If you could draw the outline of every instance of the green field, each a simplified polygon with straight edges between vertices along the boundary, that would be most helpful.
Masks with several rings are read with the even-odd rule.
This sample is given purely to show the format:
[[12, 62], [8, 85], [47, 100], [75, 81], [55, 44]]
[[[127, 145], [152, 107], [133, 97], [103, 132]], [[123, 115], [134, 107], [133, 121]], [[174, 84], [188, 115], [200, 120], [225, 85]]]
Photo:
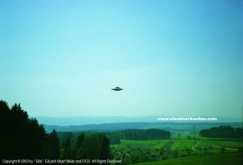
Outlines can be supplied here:
[[170, 147], [170, 149], [174, 150], [176, 149], [191, 148], [197, 145], [196, 148], [201, 147], [203, 148], [204, 147], [212, 146], [212, 151], [215, 152], [219, 152], [219, 150], [221, 147], [225, 147], [226, 148], [225, 151], [228, 152], [233, 152], [237, 151], [240, 145], [242, 145], [238, 142], [226, 141], [221, 141], [209, 139], [197, 140], [189, 140], [185, 139], [177, 140], [172, 139], [162, 140], [129, 140], [121, 139], [121, 144], [119, 145], [115, 145], [113, 146], [134, 147], [138, 147], [154, 149], [158, 149], [163, 147], [170, 142], [173, 142]]
[[121, 139], [121, 144], [119, 145], [123, 146], [128, 147], [126, 146], [135, 147], [151, 148], [159, 148], [163, 146], [169, 141], [171, 140], [129, 140]]
[[132, 164], [143, 162], [150, 162], [148, 163], [140, 163], [147, 165], [167, 164], [186, 165], [194, 165], [192, 164], [200, 165], [209, 164], [207, 165], [216, 164], [224, 165], [235, 164], [233, 165], [241, 164], [242, 160], [241, 153], [239, 152], [239, 148], [241, 145], [241, 143], [232, 141], [224, 141], [221, 139], [207, 139], [207, 138], [192, 140], [194, 139], [176, 138], [171, 138], [164, 140], [131, 140], [121, 139], [121, 144], [117, 145], [112, 145], [113, 154], [116, 159], [122, 159], [125, 164], [133, 163]]
[[182, 158], [178, 158], [160, 161], [149, 162], [145, 163], [139, 163], [136, 165], [241, 165], [242, 163], [242, 152], [236, 152], [232, 153], [217, 154], [211, 155], [201, 156]]

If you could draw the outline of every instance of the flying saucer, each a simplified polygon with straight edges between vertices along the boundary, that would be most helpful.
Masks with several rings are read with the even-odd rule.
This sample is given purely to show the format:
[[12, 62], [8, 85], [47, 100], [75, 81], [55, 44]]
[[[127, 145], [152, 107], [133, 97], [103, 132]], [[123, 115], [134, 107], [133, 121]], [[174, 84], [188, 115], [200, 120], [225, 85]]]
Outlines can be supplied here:
[[113, 88], [110, 90], [118, 91], [123, 90], [123, 88], [117, 87]]

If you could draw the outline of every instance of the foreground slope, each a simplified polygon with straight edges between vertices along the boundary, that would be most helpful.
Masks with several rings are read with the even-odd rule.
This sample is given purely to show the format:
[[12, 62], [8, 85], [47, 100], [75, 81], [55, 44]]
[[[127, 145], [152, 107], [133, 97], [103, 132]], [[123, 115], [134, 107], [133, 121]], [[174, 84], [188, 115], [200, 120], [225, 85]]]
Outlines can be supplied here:
[[167, 160], [150, 162], [136, 164], [139, 165], [231, 165], [229, 164], [236, 165], [242, 165], [242, 152], [235, 152], [233, 153], [227, 153], [211, 155], [203, 156], [198, 157], [198, 156], [195, 157], [179, 158]]

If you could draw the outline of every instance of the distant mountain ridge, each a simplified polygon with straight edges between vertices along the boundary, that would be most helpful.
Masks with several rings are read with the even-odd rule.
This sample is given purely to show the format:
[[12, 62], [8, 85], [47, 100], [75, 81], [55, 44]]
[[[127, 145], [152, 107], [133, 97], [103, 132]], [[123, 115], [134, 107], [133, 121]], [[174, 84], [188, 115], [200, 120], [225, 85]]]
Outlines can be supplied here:
[[44, 125], [46, 132], [50, 132], [54, 129], [60, 132], [65, 132], [69, 131], [73, 132], [84, 131], [109, 131], [129, 129], [141, 129], [156, 128], [169, 130], [182, 125], [185, 126], [190, 126], [194, 123], [193, 125], [197, 125], [201, 127], [212, 126], [216, 126], [225, 125], [229, 124], [233, 126], [241, 126], [242, 121], [238, 119], [228, 118], [222, 118], [218, 117], [218, 120], [214, 121], [165, 121], [157, 120], [158, 116], [138, 117], [121, 117], [117, 116], [115, 117], [65, 117], [60, 118], [48, 117], [36, 117], [39, 123]]
[[234, 127], [240, 127], [242, 126], [241, 122], [194, 122], [196, 123], [188, 122], [181, 122], [183, 123], [175, 122], [126, 122], [124, 123], [110, 123], [100, 124], [80, 125], [65, 126], [51, 125], [44, 125], [45, 130], [49, 133], [54, 129], [58, 132], [110, 132], [123, 130], [132, 129], [161, 129], [173, 132], [178, 130], [183, 132], [187, 131], [191, 132], [193, 126], [194, 126], [199, 130], [207, 128], [220, 126], [222, 125], [226, 125]]
[[128, 122], [156, 122], [157, 120], [158, 119], [154, 116], [144, 117], [123, 117], [119, 116], [109, 117], [86, 117], [81, 116], [77, 117], [40, 117], [36, 117], [40, 124], [53, 125], [66, 126], [75, 125], [79, 125], [98, 124], [111, 123]]
[[[40, 124], [51, 125], [65, 126], [76, 125], [83, 125], [96, 124], [113, 123], [132, 122], [169, 122], [167, 121], [156, 120], [158, 119], [156, 118], [160, 118], [162, 117], [161, 116], [156, 116], [138, 117], [123, 117], [119, 116], [109, 117], [81, 117], [83, 116], [77, 117], [47, 117], [42, 116], [38, 117], [35, 117], [38, 121]], [[218, 119], [215, 121], [180, 121], [182, 120], [177, 121], [168, 121], [170, 122], [242, 122], [242, 120], [240, 119], [235, 118], [219, 117], [214, 117]], [[163, 117], [166, 118], [175, 117], [173, 116], [162, 116]], [[200, 116], [203, 117], [207, 118], [210, 116]], [[192, 116], [190, 117], [194, 117], [196, 116]]]

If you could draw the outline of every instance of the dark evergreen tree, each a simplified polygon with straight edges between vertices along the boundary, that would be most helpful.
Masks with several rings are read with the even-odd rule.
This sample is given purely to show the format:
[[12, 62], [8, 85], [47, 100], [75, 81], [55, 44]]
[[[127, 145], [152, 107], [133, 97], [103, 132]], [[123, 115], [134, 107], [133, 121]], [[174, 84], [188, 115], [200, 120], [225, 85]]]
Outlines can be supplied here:
[[100, 155], [100, 159], [105, 159], [103, 160], [112, 159], [112, 156], [110, 148], [110, 142], [108, 138], [103, 134], [101, 136], [100, 134], [101, 142], [101, 146]]
[[85, 151], [83, 147], [84, 147], [83, 142], [84, 144], [85, 135], [82, 131], [81, 135], [78, 136], [76, 144], [76, 158], [80, 159], [81, 158], [85, 157]]
[[9, 126], [10, 122], [9, 122], [11, 118], [10, 109], [5, 101], [0, 101], [0, 159], [6, 158], [11, 154], [11, 150], [12, 146], [10, 142], [9, 143], [10, 133]]
[[103, 134], [98, 134], [86, 135], [85, 136], [83, 132], [82, 134], [78, 136], [76, 143], [76, 158], [79, 159], [98, 159], [102, 160], [111, 159], [112, 157], [112, 155], [110, 149], [110, 142], [108, 138]]
[[63, 143], [63, 153], [62, 157], [63, 159], [67, 159], [72, 157], [71, 150], [72, 152], [71, 145], [71, 140], [70, 139], [66, 139]]
[[73, 158], [74, 160], [75, 156], [75, 151], [74, 140], [74, 136], [72, 132], [68, 132], [63, 135], [62, 149], [61, 158], [64, 159], [69, 159]]
[[49, 136], [49, 148], [50, 146], [49, 152], [50, 150], [48, 157], [52, 159], [58, 159], [60, 155], [60, 144], [58, 136], [56, 130], [54, 129]]

